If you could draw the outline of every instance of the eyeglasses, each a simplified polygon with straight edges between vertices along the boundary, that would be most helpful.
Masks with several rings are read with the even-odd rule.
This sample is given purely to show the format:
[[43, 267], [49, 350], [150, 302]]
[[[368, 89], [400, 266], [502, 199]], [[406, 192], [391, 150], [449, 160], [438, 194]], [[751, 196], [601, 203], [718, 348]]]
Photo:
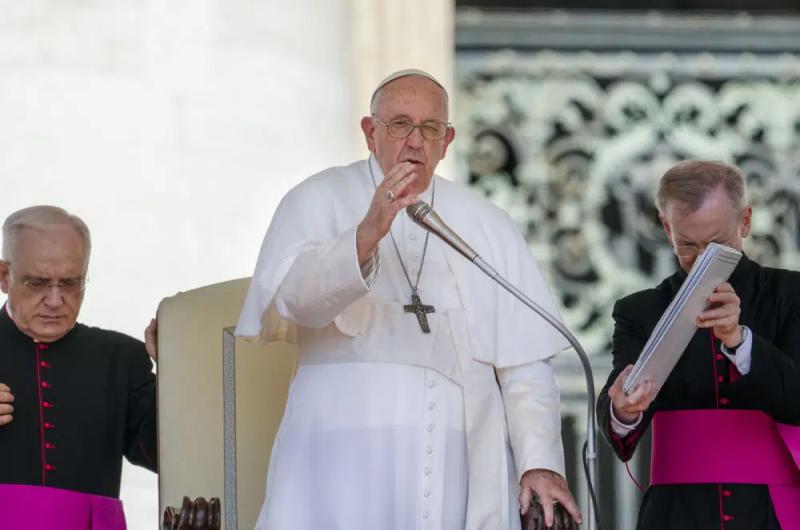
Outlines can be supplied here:
[[[88, 279], [83, 276], [72, 277], [57, 280], [53, 280], [49, 278], [31, 276], [22, 278], [20, 283], [28, 290], [36, 295], [45, 295], [51, 288], [56, 288], [64, 294], [73, 295], [77, 294], [85, 290]], [[6, 262], [10, 269], [14, 270], [10, 262]]]
[[78, 293], [84, 291], [86, 284], [86, 279], [82, 277], [67, 278], [54, 281], [47, 278], [33, 277], [23, 279], [21, 284], [36, 295], [43, 295], [53, 288], [56, 288], [63, 293], [73, 295]]
[[435, 120], [427, 120], [417, 124], [406, 118], [399, 118], [386, 122], [373, 115], [373, 118], [386, 126], [388, 135], [393, 138], [402, 139], [409, 137], [415, 128], [419, 128], [421, 135], [427, 140], [436, 141], [444, 139], [448, 131], [451, 127], [451, 124]]

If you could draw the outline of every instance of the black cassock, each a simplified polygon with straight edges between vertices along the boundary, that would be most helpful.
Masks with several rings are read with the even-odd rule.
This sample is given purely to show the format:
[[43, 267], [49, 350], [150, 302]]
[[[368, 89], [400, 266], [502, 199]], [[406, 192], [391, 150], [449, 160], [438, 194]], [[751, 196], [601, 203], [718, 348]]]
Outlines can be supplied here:
[[[666, 410], [714, 409], [744, 409], [765, 411], [777, 422], [800, 425], [800, 273], [763, 267], [743, 256], [729, 280], [741, 301], [740, 323], [749, 327], [753, 335], [751, 368], [747, 375], [740, 375], [735, 365], [720, 353], [720, 344], [709, 329], [698, 329], [664, 386], [634, 432], [621, 439], [610, 430], [610, 401], [608, 389], [624, 367], [635, 362], [656, 323], [675, 295], [686, 277], [682, 270], [668, 278], [655, 288], [637, 292], [618, 301], [614, 308], [613, 369], [598, 399], [597, 410], [600, 429], [621, 460], [626, 461], [631, 458], [637, 443], [648, 427], [655, 412]], [[780, 528], [774, 513], [767, 486], [743, 484], [662, 485], [650, 487], [645, 494], [638, 516], [637, 530], [776, 530]], [[696, 436], [714, 436], [714, 432], [696, 432]]]
[[7, 384], [15, 397], [12, 423], [0, 427], [0, 483], [41, 485], [118, 498], [123, 455], [132, 463], [157, 471], [155, 378], [150, 360], [142, 342], [122, 334], [78, 324], [62, 338], [52, 343], [37, 343], [18, 329], [4, 307], [0, 311], [0, 382]]

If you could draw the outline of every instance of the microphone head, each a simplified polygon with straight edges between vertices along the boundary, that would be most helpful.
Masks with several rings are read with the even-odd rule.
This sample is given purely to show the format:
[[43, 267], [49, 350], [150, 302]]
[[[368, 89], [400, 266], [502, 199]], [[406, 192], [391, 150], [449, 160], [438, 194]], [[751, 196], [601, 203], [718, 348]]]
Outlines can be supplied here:
[[440, 238], [446, 243], [452, 247], [472, 262], [477, 256], [477, 253], [458, 236], [440, 217], [432, 208], [431, 206], [423, 201], [420, 201], [412, 205], [406, 207], [406, 212], [414, 222], [429, 232]]
[[419, 224], [423, 224], [423, 220], [432, 210], [431, 206], [424, 201], [420, 201], [416, 203], [406, 207], [406, 212], [410, 218], [414, 221]]

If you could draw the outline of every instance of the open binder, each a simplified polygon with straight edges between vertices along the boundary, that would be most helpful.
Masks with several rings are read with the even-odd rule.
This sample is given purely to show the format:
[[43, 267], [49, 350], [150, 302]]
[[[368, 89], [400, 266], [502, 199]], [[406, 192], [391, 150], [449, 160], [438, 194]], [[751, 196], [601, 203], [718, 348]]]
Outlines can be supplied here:
[[623, 383], [623, 389], [626, 394], [632, 392], [639, 383], [648, 378], [655, 382], [657, 391], [660, 389], [695, 333], [697, 316], [708, 307], [708, 299], [716, 287], [727, 280], [742, 256], [740, 251], [715, 243], [709, 243], [705, 250], [696, 260], [687, 277], [670, 304], [662, 315], [645, 345], [633, 369]]

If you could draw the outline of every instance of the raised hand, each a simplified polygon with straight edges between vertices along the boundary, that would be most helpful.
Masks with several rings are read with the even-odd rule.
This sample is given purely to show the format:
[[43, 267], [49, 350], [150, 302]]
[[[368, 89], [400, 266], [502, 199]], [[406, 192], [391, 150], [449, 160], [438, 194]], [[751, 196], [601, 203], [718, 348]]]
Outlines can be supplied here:
[[395, 166], [386, 174], [384, 179], [377, 187], [368, 210], [364, 218], [358, 226], [356, 235], [357, 249], [359, 264], [363, 266], [375, 251], [380, 241], [388, 232], [394, 219], [399, 211], [419, 200], [416, 194], [409, 194], [410, 186], [418, 177], [414, 164], [406, 161]]

